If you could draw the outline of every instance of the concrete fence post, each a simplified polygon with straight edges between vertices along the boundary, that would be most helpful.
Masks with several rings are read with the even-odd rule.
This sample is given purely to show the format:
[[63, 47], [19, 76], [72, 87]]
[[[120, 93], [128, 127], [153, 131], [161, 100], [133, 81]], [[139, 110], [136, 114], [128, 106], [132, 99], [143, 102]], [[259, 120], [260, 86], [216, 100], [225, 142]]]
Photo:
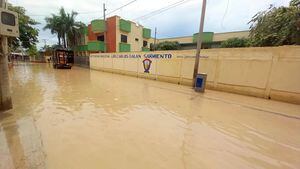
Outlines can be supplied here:
[[220, 56], [220, 52], [219, 51], [217, 55], [217, 59], [216, 63], [217, 61], [215, 69], [215, 74], [213, 84], [213, 88], [216, 89], [217, 89], [219, 79], [220, 71], [221, 61]]
[[184, 60], [184, 58], [181, 58], [180, 61], [180, 69], [179, 73], [180, 73], [179, 77], [179, 81], [178, 84], [182, 84], [182, 78], [183, 80], [182, 73], [182, 67]]
[[269, 99], [270, 99], [271, 87], [272, 77], [274, 76], [274, 72], [276, 67], [276, 65], [279, 59], [281, 50], [282, 47], [279, 47], [275, 49], [273, 54], [272, 57], [271, 64], [267, 79], [266, 87], [264, 95], [264, 98]]

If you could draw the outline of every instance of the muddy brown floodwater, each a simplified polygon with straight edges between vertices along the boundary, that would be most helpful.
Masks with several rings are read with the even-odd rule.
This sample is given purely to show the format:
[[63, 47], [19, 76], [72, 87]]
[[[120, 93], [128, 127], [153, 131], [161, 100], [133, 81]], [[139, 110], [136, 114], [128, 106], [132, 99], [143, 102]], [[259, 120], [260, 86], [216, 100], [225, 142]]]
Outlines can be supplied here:
[[71, 70], [54, 70], [47, 64], [19, 64], [10, 70], [11, 84], [13, 95], [14, 109], [0, 114], [0, 169], [146, 169], [300, 169], [300, 106], [291, 104], [232, 94], [207, 90], [205, 94], [196, 93], [189, 87], [101, 72], [75, 67]]

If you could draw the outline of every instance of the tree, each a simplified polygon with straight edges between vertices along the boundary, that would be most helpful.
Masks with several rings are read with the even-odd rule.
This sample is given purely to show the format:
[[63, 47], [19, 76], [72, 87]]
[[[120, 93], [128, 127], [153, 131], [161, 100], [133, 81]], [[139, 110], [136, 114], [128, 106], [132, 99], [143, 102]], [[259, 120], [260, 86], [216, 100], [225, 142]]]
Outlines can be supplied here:
[[75, 22], [75, 17], [77, 14], [78, 13], [72, 12], [70, 16], [70, 14], [67, 14], [67, 33], [66, 31], [67, 38], [67, 42], [69, 47], [73, 47], [77, 44], [79, 43], [82, 33], [84, 30], [85, 24], [81, 22]]
[[31, 47], [27, 50], [28, 55], [31, 57], [36, 57], [38, 55], [38, 51], [36, 46], [34, 44], [33, 46], [29, 46]]
[[51, 46], [47, 45], [43, 46], [45, 47], [42, 47], [41, 51], [45, 53], [45, 56], [51, 56], [53, 51], [53, 48]]
[[221, 43], [221, 47], [224, 48], [233, 48], [248, 47], [249, 45], [249, 40], [245, 38], [231, 38]]
[[249, 23], [251, 23], [250, 29], [250, 38], [252, 46], [272, 46], [287, 45], [300, 44], [300, 5], [299, 7], [300, 1], [298, 0], [292, 0], [289, 7], [276, 7], [272, 6], [267, 10], [256, 14]]
[[44, 28], [43, 28], [44, 30], [49, 29], [50, 29], [51, 33], [53, 34], [57, 34], [58, 42], [59, 46], [61, 46], [62, 30], [61, 32], [60, 26], [61, 22], [59, 16], [52, 14], [51, 17], [47, 17], [45, 18], [46, 22], [46, 24]]
[[74, 46], [76, 44], [78, 35], [80, 35], [81, 29], [85, 26], [83, 23], [74, 21], [78, 13], [73, 11], [72, 10], [71, 14], [65, 12], [64, 7], [60, 8], [58, 15], [54, 14], [53, 14], [49, 17], [45, 18], [47, 25], [43, 28], [45, 29], [43, 30], [50, 29], [51, 33], [53, 34], [57, 34], [58, 42], [60, 46], [61, 45], [61, 41], [65, 48]]
[[165, 42], [161, 42], [154, 46], [154, 44], [152, 48], [154, 49], [155, 47], [155, 50], [180, 50], [181, 46], [180, 46], [179, 42], [175, 41], [163, 41]]
[[63, 7], [61, 7], [59, 12], [59, 16], [60, 30], [62, 34], [63, 45], [66, 49], [67, 45], [66, 40], [67, 28], [68, 30], [67, 26], [69, 26], [67, 22], [68, 22], [67, 19], [67, 15]]
[[300, 0], [291, 0], [290, 2], [290, 6], [298, 6], [299, 8], [300, 4]]
[[8, 4], [8, 9], [12, 11], [17, 12], [19, 16], [18, 15], [19, 21], [19, 28], [20, 36], [17, 38], [12, 38], [9, 45], [14, 50], [15, 50], [21, 46], [26, 49], [28, 49], [33, 46], [35, 46], [38, 41], [38, 36], [39, 32], [38, 29], [34, 28], [35, 25], [39, 24], [39, 23], [25, 14], [26, 12], [25, 8], [24, 8], [20, 6], [13, 6], [12, 4]]

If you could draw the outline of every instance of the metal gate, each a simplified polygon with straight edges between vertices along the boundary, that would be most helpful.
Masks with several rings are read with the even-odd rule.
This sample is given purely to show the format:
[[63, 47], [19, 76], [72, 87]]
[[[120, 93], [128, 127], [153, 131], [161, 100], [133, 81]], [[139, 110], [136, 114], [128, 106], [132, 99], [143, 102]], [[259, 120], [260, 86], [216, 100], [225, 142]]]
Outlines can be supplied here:
[[77, 66], [89, 68], [90, 66], [89, 56], [75, 56], [74, 59], [74, 64]]

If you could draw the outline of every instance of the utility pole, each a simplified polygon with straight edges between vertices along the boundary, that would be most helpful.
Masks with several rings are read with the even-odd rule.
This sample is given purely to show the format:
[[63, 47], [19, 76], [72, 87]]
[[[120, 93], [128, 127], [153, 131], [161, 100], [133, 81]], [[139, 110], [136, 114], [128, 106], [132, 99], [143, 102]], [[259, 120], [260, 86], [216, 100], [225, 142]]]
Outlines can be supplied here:
[[200, 55], [202, 43], [203, 35], [204, 23], [206, 8], [206, 0], [203, 0], [202, 9], [201, 17], [200, 22], [199, 32], [197, 42], [197, 48], [195, 61], [193, 77], [193, 87], [195, 87], [195, 83], [196, 77], [198, 73], [199, 62], [200, 60]]
[[106, 19], [106, 10], [105, 3], [103, 3], [103, 12], [104, 22]]
[[42, 39], [44, 42], [44, 47], [46, 50], [47, 43], [47, 39]]
[[154, 52], [156, 50], [156, 46], [157, 36], [157, 28], [155, 26], [155, 33], [154, 44], [154, 48], [153, 46]]
[[[8, 40], [7, 36], [3, 35], [0, 35], [0, 111], [5, 110], [7, 110], [12, 108], [12, 102], [11, 98], [9, 85], [8, 68]], [[7, 7], [6, 0], [0, 0], [0, 8], [7, 9]]]
[[8, 9], [6, 7], [6, 0], [0, 0], [0, 8]]
[[[103, 3], [103, 14], [105, 27], [104, 36], [104, 42], [106, 46], [107, 38], [107, 31], [106, 16], [106, 10], [107, 10], [105, 6], [105, 3]], [[106, 52], [106, 47], [104, 51]]]

